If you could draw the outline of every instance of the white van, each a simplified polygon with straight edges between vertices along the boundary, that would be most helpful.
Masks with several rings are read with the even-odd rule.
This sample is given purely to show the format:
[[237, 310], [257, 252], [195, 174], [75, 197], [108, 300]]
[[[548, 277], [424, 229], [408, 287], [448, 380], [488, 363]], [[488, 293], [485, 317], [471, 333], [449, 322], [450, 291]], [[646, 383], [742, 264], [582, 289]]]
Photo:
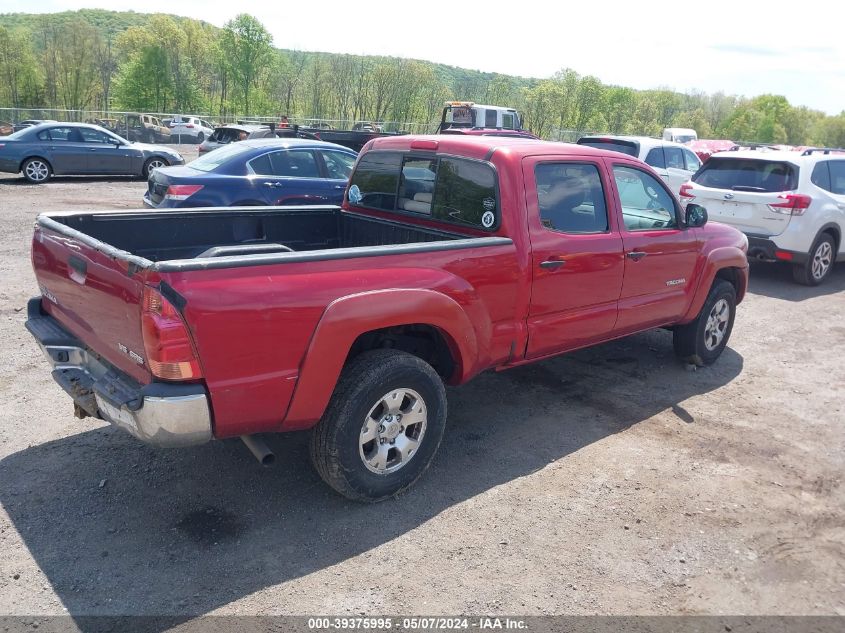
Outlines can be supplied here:
[[685, 128], [665, 128], [663, 131], [663, 140], [675, 142], [684, 144], [689, 142], [698, 140], [697, 132], [693, 129]]

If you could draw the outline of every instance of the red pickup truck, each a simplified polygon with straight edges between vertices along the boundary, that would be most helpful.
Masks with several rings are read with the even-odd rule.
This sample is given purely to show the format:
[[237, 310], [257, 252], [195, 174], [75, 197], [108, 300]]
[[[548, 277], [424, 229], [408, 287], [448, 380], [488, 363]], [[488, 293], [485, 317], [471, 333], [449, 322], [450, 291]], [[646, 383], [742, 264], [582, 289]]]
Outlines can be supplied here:
[[312, 429], [312, 462], [327, 483], [348, 498], [379, 501], [410, 486], [426, 468], [440, 443], [446, 419], [445, 384], [460, 385], [486, 369], [506, 369], [651, 328], [672, 328], [677, 355], [702, 365], [715, 361], [725, 346], [747, 285], [746, 237], [728, 226], [706, 223], [706, 210], [694, 204], [684, 210], [652, 169], [632, 157], [582, 146], [493, 137], [401, 136], [370, 141], [357, 161], [342, 207], [255, 208], [42, 214], [37, 219], [31, 255], [41, 295], [30, 302], [27, 325], [53, 366], [53, 376], [73, 398], [77, 415], [99, 417], [156, 446], [180, 446], [241, 435], [254, 453], [266, 460], [272, 455], [254, 434]]

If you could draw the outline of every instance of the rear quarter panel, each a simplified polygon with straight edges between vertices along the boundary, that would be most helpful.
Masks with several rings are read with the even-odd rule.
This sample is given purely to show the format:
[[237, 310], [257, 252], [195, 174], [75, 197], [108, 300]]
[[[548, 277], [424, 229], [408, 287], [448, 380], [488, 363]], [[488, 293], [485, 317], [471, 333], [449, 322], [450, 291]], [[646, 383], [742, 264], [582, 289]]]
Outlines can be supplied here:
[[[163, 279], [188, 300], [184, 312], [195, 341], [212, 401], [216, 437], [308, 427], [319, 419], [340, 371], [335, 362], [338, 355], [345, 359], [348, 349], [342, 348], [361, 333], [389, 325], [417, 323], [427, 315], [415, 312], [415, 304], [402, 294], [402, 289], [423, 289], [439, 293], [460, 306], [472, 327], [477, 350], [458, 380], [464, 380], [486, 367], [509, 358], [515, 334], [516, 294], [521, 275], [514, 244], [400, 255], [161, 273]], [[296, 419], [285, 420], [304, 362], [314, 334], [329, 305], [349, 296], [396, 289], [395, 301], [384, 304], [383, 297], [373, 300], [371, 310], [359, 310], [321, 375], [322, 389], [316, 389], [296, 411]], [[466, 338], [468, 333], [445, 322], [453, 339]]]

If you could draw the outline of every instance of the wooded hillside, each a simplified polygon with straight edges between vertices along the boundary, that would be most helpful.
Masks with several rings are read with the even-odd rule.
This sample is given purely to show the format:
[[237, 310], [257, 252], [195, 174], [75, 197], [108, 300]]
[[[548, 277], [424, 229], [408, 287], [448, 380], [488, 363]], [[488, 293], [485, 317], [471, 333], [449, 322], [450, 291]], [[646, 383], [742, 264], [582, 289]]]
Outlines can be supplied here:
[[221, 28], [188, 18], [165, 15], [88, 9], [47, 15], [0, 14], [0, 107], [123, 110], [168, 113], [204, 113], [213, 117], [286, 114], [296, 120], [316, 118], [344, 121], [368, 120], [393, 122], [396, 128], [429, 132], [445, 100], [456, 99], [511, 106], [523, 110], [529, 129], [545, 138], [565, 138], [583, 131], [659, 135], [665, 126], [696, 128], [700, 137], [791, 144], [845, 145], [845, 113], [835, 116], [790, 104], [783, 96], [765, 95], [750, 99], [721, 94], [685, 94], [663, 89], [641, 91], [603, 84], [597, 77], [579, 75], [560, 59], [562, 70], [552, 78], [536, 79], [481, 72], [410, 59], [303, 52], [283, 49], [256, 18], [242, 13]]

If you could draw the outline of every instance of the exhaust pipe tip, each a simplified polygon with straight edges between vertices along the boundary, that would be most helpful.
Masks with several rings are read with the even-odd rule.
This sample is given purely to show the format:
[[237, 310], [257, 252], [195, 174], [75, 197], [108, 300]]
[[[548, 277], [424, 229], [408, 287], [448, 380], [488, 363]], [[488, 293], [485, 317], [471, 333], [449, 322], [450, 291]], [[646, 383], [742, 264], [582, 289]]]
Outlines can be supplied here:
[[256, 436], [244, 435], [239, 437], [260, 464], [264, 467], [272, 466], [275, 462], [275, 455], [269, 448], [264, 441]]

